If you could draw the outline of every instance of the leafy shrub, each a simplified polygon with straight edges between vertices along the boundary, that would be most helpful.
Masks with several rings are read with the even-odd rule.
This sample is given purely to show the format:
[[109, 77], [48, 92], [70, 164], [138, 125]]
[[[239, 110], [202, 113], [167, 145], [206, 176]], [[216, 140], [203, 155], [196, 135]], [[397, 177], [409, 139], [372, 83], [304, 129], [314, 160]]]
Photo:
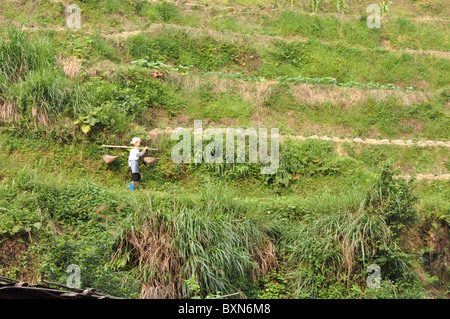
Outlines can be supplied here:
[[174, 4], [169, 2], [163, 1], [161, 2], [156, 4], [155, 8], [164, 22], [166, 22], [176, 20], [179, 18], [179, 11], [178, 7]]
[[83, 133], [87, 134], [92, 131], [96, 135], [100, 130], [105, 129], [121, 134], [125, 131], [129, 122], [140, 116], [143, 110], [142, 104], [138, 98], [132, 96], [128, 98], [123, 98], [119, 97], [110, 101], [106, 101], [100, 106], [94, 108], [86, 113], [80, 114], [77, 120], [72, 124], [79, 125]]
[[42, 221], [42, 217], [34, 205], [36, 199], [36, 195], [30, 195], [29, 193], [15, 194], [11, 191], [10, 185], [6, 184], [2, 184], [0, 187], [0, 236], [6, 235], [13, 236], [28, 235], [35, 234], [41, 230], [43, 225]]
[[340, 159], [334, 151], [333, 143], [314, 139], [300, 142], [289, 139], [280, 144], [280, 165], [278, 171], [273, 175], [264, 176], [265, 182], [272, 185], [276, 188], [289, 186], [293, 179], [300, 179], [303, 177], [336, 175], [351, 167], [354, 161], [350, 159]]
[[324, 141], [311, 139], [304, 142], [296, 142], [292, 140], [288, 140], [282, 144], [283, 148], [280, 152], [282, 155], [286, 170], [294, 174], [299, 174], [305, 176], [313, 175], [317, 173], [325, 175], [331, 173], [336, 172], [337, 168], [330, 167], [325, 165], [327, 159], [329, 159], [334, 153], [333, 143]]
[[166, 109], [170, 115], [174, 115], [186, 105], [185, 99], [181, 93], [175, 88], [164, 82], [154, 79], [150, 79], [143, 74], [144, 73], [133, 72], [135, 78], [133, 82], [127, 87], [135, 92], [134, 98], [136, 103], [135, 106], [140, 109], [144, 107], [148, 108], [153, 107], [161, 107]]
[[112, 251], [111, 248], [111, 235], [105, 232], [91, 235], [91, 237], [77, 240], [66, 234], [56, 239], [50, 239], [48, 246], [48, 251], [44, 251], [44, 256], [40, 271], [44, 273], [44, 279], [66, 285], [70, 274], [67, 270], [69, 265], [74, 264], [80, 267], [80, 276], [81, 288], [85, 289], [90, 288], [94, 288], [101, 293], [108, 294], [115, 296], [129, 298], [137, 298], [139, 291], [139, 283], [128, 277], [123, 273], [111, 270], [107, 266], [111, 258]]
[[105, 189], [93, 184], [88, 184], [82, 185], [62, 185], [56, 189], [48, 189], [45, 201], [41, 203], [43, 208], [54, 218], [63, 221], [65, 220], [74, 224], [86, 222], [95, 215], [95, 211], [100, 207], [104, 207], [109, 208], [112, 202], [112, 194]]
[[408, 182], [401, 178], [396, 178], [390, 163], [383, 165], [379, 178], [370, 195], [367, 205], [374, 208], [373, 213], [379, 214], [384, 217], [389, 227], [393, 230], [394, 234], [398, 234], [403, 228], [415, 225], [418, 221], [418, 213], [415, 207], [418, 198], [412, 192], [412, 179]]
[[296, 67], [300, 67], [309, 62], [309, 55], [305, 48], [307, 44], [298, 41], [294, 41], [288, 42], [284, 40], [280, 40], [276, 39], [273, 44], [276, 49], [270, 53], [279, 64], [283, 63], [287, 63], [292, 65]]
[[381, 280], [380, 287], [371, 289], [362, 289], [357, 286], [352, 286], [350, 294], [350, 298], [355, 299], [401, 299], [418, 299], [429, 298], [423, 287], [419, 284], [415, 283], [410, 284], [402, 282], [394, 282], [390, 280]]
[[62, 183], [57, 179], [51, 179], [45, 175], [39, 174], [37, 169], [30, 169], [26, 167], [15, 175], [13, 194], [20, 198], [21, 194], [33, 193], [32, 201], [27, 205], [31, 211], [37, 211], [38, 209], [46, 216], [50, 218], [59, 220], [62, 224], [76, 225], [80, 226], [80, 231], [95, 232], [95, 227], [90, 227], [85, 222], [89, 221], [94, 222], [99, 220], [97, 213], [100, 209], [104, 215], [111, 211], [111, 208], [119, 206], [119, 202], [115, 196], [105, 188], [89, 182], [71, 183]]
[[210, 36], [190, 36], [187, 32], [178, 30], [166, 30], [161, 32], [158, 36], [151, 37], [147, 34], [143, 33], [132, 37], [128, 40], [130, 54], [135, 58], [140, 59], [145, 58], [150, 61], [161, 62], [165, 63], [170, 62], [183, 65], [191, 65], [202, 70], [211, 70], [219, 68], [232, 63], [239, 63], [237, 57], [247, 50], [246, 46], [236, 43], [228, 41], [218, 41]]
[[129, 51], [132, 56], [136, 58], [146, 58], [151, 61], [155, 61], [164, 62], [168, 60], [175, 60], [179, 59], [180, 43], [176, 42], [176, 38], [166, 37], [160, 36], [151, 38], [142, 33], [137, 35], [130, 38], [129, 43]]
[[417, 217], [413, 207], [415, 200], [411, 192], [411, 188], [401, 180], [393, 179], [393, 174], [391, 169], [388, 165], [383, 167], [378, 182], [373, 186], [367, 199], [363, 199], [359, 208], [354, 211], [349, 210], [337, 212], [333, 214], [307, 214], [287, 235], [288, 241], [286, 245], [289, 256], [288, 264], [295, 269], [288, 275], [297, 289], [297, 296], [301, 298], [322, 298], [326, 297], [337, 298], [343, 298], [349, 294], [350, 285], [362, 287], [365, 285], [366, 266], [373, 263], [380, 265], [383, 276], [383, 280], [392, 281], [401, 285], [411, 287], [418, 285], [417, 276], [411, 264], [412, 256], [402, 250], [398, 242], [398, 231], [406, 227], [410, 227]]
[[272, 270], [263, 280], [263, 286], [257, 297], [259, 299], [287, 299], [291, 297], [291, 292], [289, 288], [288, 281], [285, 277], [285, 271], [286, 270], [282, 269], [278, 271]]

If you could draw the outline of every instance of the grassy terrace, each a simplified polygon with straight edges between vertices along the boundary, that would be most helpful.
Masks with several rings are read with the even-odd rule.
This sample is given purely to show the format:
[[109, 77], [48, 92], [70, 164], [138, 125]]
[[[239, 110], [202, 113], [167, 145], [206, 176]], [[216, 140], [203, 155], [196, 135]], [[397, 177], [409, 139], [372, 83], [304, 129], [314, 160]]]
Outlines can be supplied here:
[[[214, 5], [197, 5], [193, 3], [152, 2], [142, 1], [138, 4], [132, 2], [106, 1], [85, 2], [75, 1], [83, 10], [83, 29], [100, 30], [113, 33], [145, 29], [156, 23], [171, 23], [181, 26], [239, 33], [243, 35], [262, 35], [316, 39], [331, 42], [341, 41], [349, 45], [359, 45], [363, 47], [374, 48], [378, 47], [448, 51], [448, 20], [436, 18], [418, 20], [401, 13], [385, 15], [382, 29], [368, 29], [363, 15], [346, 17], [342, 14], [312, 14], [298, 10], [294, 7], [283, 6], [277, 7], [269, 6], [258, 9], [254, 7], [235, 7], [221, 8]], [[36, 4], [8, 1], [2, 11], [3, 20], [30, 26], [49, 27], [65, 27], [65, 19], [62, 2], [41, 1]], [[361, 4], [362, 10], [367, 7]]]
[[[280, 167], [275, 175], [260, 175], [261, 164], [175, 164], [170, 157], [173, 142], [168, 134], [152, 134], [154, 130], [180, 126], [192, 128], [194, 120], [201, 119], [204, 127], [278, 127], [282, 135], [322, 136], [356, 138], [450, 141], [448, 9], [437, 1], [397, 1], [383, 14], [382, 29], [367, 29], [367, 1], [337, 11], [335, 2], [324, 1], [315, 9], [306, 1], [295, 2], [264, 0], [163, 2], [159, 1], [118, 0], [72, 1], [82, 7], [82, 30], [70, 30], [65, 27], [64, 1], [28, 1], [6, 0], [0, 8], [0, 275], [35, 283], [41, 278], [66, 284], [69, 263], [81, 266], [83, 287], [127, 298], [179, 298], [204, 297], [241, 291], [249, 298], [448, 298], [449, 278], [448, 228], [450, 221], [450, 179], [408, 179], [419, 174], [446, 176], [450, 173], [450, 154], [448, 146], [422, 146], [376, 145], [353, 142], [283, 139], [280, 144]], [[158, 165], [140, 165], [143, 181], [136, 192], [128, 191], [127, 151], [101, 149], [100, 144], [127, 145], [133, 136], [140, 136], [146, 145], [157, 147]], [[383, 276], [380, 290], [366, 288], [367, 264], [380, 264]], [[100, 159], [105, 152], [121, 157], [110, 165]], [[164, 73], [162, 79], [152, 76], [154, 70]]]

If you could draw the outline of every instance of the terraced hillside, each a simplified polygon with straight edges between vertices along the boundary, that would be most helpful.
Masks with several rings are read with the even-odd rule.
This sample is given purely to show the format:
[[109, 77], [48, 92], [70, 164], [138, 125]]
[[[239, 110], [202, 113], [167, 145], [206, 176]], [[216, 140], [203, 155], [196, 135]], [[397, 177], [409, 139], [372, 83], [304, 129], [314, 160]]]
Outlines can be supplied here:
[[[239, 292], [241, 298], [447, 298], [449, 289], [450, 157], [450, 90], [449, 5], [442, 1], [427, 0], [375, 1], [291, 1], [261, 0], [167, 1], [123, 0], [33, 1], [3, 0], [0, 9], [0, 275], [33, 283], [45, 280], [66, 285], [70, 280], [69, 264], [80, 267], [81, 288], [92, 287], [105, 294], [129, 298], [202, 298]], [[274, 174], [261, 174], [262, 163], [251, 163], [248, 154], [245, 163], [175, 163], [171, 152], [177, 141], [170, 138], [177, 127], [194, 131], [194, 120], [201, 120], [203, 129], [211, 128], [280, 129], [279, 166]], [[156, 164], [140, 164], [143, 179], [136, 191], [129, 191], [128, 149], [104, 149], [101, 145], [127, 145], [135, 135], [157, 150], [149, 153], [161, 160]], [[66, 8], [73, 3], [81, 9], [81, 28], [68, 28]], [[369, 28], [367, 7], [374, 2], [381, 6], [381, 28]], [[368, 265], [378, 264], [381, 276], [380, 288], [368, 287]], [[108, 165], [101, 158], [106, 153], [119, 158]]]

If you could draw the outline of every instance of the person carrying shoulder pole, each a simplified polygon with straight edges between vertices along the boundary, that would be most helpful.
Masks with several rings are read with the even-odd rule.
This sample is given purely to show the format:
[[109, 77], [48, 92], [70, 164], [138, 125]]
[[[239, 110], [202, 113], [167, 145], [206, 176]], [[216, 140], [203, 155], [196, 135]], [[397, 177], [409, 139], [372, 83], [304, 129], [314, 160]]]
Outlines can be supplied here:
[[130, 150], [128, 161], [131, 173], [131, 179], [129, 187], [130, 190], [135, 190], [137, 184], [141, 179], [140, 170], [139, 172], [138, 164], [139, 158], [142, 157], [149, 148], [147, 146], [140, 152], [139, 153], [139, 148], [141, 143], [141, 139], [137, 137], [136, 137], [132, 139], [131, 143], [134, 147]]

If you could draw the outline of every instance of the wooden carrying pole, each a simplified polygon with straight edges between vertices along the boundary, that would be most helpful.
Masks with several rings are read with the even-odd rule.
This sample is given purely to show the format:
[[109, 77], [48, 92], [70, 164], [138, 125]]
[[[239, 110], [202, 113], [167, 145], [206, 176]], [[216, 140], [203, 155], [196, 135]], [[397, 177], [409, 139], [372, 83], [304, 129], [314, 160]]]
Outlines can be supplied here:
[[[116, 148], [134, 148], [134, 146], [122, 146], [106, 145], [101, 145], [101, 147]], [[155, 150], [155, 151], [159, 149], [153, 148], [148, 148], [148, 150]], [[138, 147], [138, 149], [144, 149], [144, 147]]]

